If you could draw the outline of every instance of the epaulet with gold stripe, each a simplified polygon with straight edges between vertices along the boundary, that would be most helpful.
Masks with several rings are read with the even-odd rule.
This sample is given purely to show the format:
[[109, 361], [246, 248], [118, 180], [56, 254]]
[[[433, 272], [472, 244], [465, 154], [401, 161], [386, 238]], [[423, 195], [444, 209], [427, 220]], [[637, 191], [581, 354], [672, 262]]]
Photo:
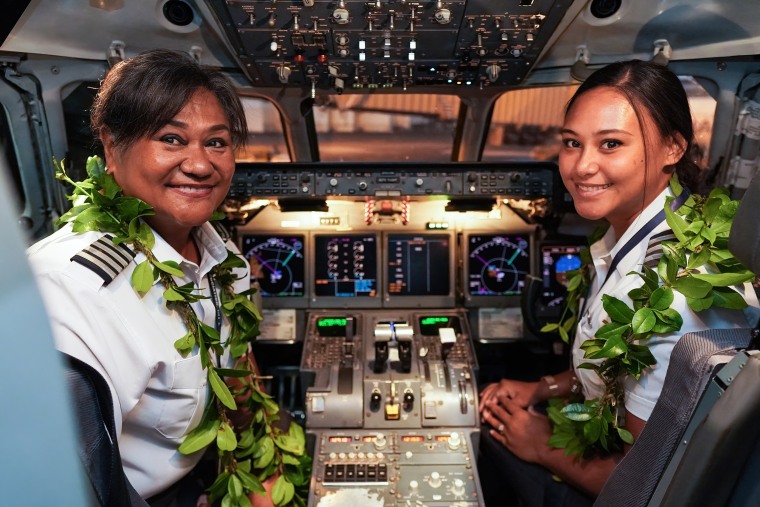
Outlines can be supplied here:
[[668, 241], [677, 241], [677, 237], [672, 230], [668, 229], [652, 236], [649, 240], [645, 256], [644, 264], [656, 271], [659, 260], [663, 254], [662, 243]]
[[85, 248], [73, 256], [70, 260], [78, 263], [86, 267], [91, 270], [103, 279], [104, 285], [108, 285], [112, 280], [128, 266], [136, 254], [126, 244], [114, 244], [112, 240], [113, 236], [108, 234], [95, 241]]

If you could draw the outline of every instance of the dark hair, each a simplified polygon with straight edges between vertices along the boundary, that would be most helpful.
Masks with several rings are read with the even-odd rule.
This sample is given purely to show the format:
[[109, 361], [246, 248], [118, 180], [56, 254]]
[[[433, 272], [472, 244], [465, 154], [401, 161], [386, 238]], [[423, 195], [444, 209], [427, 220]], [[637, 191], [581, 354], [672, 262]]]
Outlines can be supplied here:
[[678, 77], [664, 66], [652, 62], [637, 60], [629, 60], [610, 64], [596, 71], [580, 85], [566, 106], [566, 113], [569, 112], [576, 100], [585, 93], [599, 87], [611, 87], [623, 94], [633, 106], [643, 130], [643, 124], [640, 111], [646, 110], [653, 121], [659, 135], [666, 139], [679, 134], [687, 144], [680, 160], [674, 166], [681, 182], [693, 190], [698, 190], [701, 170], [692, 159], [696, 151], [694, 144], [694, 129], [687, 95]]
[[104, 128], [112, 134], [115, 145], [125, 149], [142, 137], [154, 134], [178, 114], [198, 89], [205, 89], [214, 94], [219, 101], [229, 121], [233, 143], [237, 147], [242, 145], [247, 135], [245, 114], [237, 94], [232, 84], [221, 72], [202, 66], [186, 53], [164, 49], [157, 49], [142, 52], [115, 65], [108, 73], [102, 83], [91, 108], [91, 127], [98, 137]]

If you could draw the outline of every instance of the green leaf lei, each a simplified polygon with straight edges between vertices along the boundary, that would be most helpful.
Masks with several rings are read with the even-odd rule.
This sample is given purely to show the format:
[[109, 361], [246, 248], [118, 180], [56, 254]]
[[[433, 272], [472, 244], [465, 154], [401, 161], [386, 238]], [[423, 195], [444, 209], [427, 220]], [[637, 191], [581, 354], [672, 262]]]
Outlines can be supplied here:
[[[672, 306], [675, 291], [684, 295], [691, 310], [698, 312], [714, 307], [740, 310], [748, 306], [742, 296], [730, 287], [753, 279], [756, 275], [745, 268], [728, 249], [728, 237], [739, 202], [731, 199], [724, 189], [715, 189], [706, 197], [692, 193], [675, 213], [670, 208], [671, 196], [665, 202], [666, 221], [679, 241], [662, 243], [663, 254], [655, 271], [644, 265], [641, 272], [633, 271], [627, 274], [643, 279], [643, 285], [628, 292], [634, 307], [613, 296], [602, 295], [603, 307], [611, 320], [598, 329], [594, 337], [581, 344], [586, 359], [602, 359], [598, 365], [587, 361], [578, 367], [595, 371], [605, 384], [604, 393], [600, 398], [587, 400], [549, 400], [548, 416], [553, 426], [553, 433], [547, 445], [565, 449], [565, 454], [586, 457], [595, 454], [605, 454], [622, 450], [624, 443], [633, 443], [633, 435], [625, 429], [624, 384], [626, 377], [631, 376], [638, 380], [644, 371], [656, 363], [647, 343], [653, 335], [672, 333], [680, 330], [684, 319]], [[542, 332], [558, 332], [566, 343], [576, 328], [581, 297], [587, 294], [590, 283], [589, 272], [591, 259], [588, 250], [583, 250], [581, 268], [568, 273], [568, 301], [559, 322], [542, 327]], [[669, 182], [674, 194], [679, 195], [683, 190], [675, 176]]]
[[[222, 288], [220, 296], [222, 309], [231, 326], [230, 337], [223, 344], [217, 331], [199, 320], [190, 304], [204, 298], [192, 284], [178, 285], [174, 278], [185, 276], [175, 261], [160, 262], [153, 254], [155, 239], [152, 229], [141, 219], [154, 214], [152, 207], [140, 199], [125, 196], [113, 177], [106, 172], [104, 162], [98, 157], [89, 157], [86, 166], [88, 178], [80, 182], [73, 181], [66, 174], [63, 162], [56, 162], [56, 177], [73, 186], [73, 193], [69, 198], [75, 205], [59, 219], [58, 224], [71, 222], [74, 232], [100, 231], [114, 234], [114, 244], [127, 243], [147, 258], [133, 270], [131, 283], [138, 294], [143, 295], [157, 283], [162, 284], [167, 308], [177, 312], [186, 324], [187, 333], [175, 342], [175, 347], [184, 357], [198, 345], [202, 366], [206, 369], [211, 390], [200, 424], [188, 434], [178, 450], [185, 455], [197, 452], [216, 442], [221, 471], [209, 490], [210, 502], [222, 499], [222, 507], [251, 506], [248, 493], [266, 494], [261, 482], [279, 472], [272, 489], [272, 499], [276, 505], [306, 506], [312, 461], [305, 451], [304, 429], [292, 422], [286, 432], [274, 425], [279, 419], [279, 406], [260, 386], [261, 377], [254, 376], [254, 365], [247, 353], [251, 342], [259, 333], [260, 312], [249, 298], [254, 289], [235, 294], [232, 287], [237, 278], [231, 269], [246, 266], [238, 256], [229, 251], [225, 261], [213, 269], [213, 277]], [[226, 347], [237, 361], [234, 369], [215, 367], [211, 354], [222, 355]]]

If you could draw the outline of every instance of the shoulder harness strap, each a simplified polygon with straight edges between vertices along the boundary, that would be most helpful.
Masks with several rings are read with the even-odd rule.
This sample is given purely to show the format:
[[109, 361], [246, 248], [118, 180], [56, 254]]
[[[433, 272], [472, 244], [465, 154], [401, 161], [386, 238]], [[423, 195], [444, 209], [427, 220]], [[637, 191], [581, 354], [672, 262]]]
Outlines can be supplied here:
[[106, 234], [73, 256], [70, 260], [78, 263], [86, 267], [94, 272], [103, 279], [105, 285], [107, 285], [127, 267], [134, 258], [136, 254], [129, 247], [122, 243], [117, 245], [113, 243], [113, 235]]
[[659, 233], [655, 234], [650, 238], [645, 255], [644, 264], [655, 271], [660, 259], [663, 255], [662, 244], [664, 242], [677, 241], [677, 238], [672, 230], [668, 229]]

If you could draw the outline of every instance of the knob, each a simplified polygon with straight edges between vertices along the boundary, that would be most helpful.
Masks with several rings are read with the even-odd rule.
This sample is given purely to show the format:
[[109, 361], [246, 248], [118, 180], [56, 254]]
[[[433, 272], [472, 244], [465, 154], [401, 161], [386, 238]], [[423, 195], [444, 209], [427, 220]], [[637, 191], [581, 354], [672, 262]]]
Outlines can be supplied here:
[[276, 52], [277, 51], [279, 46], [276, 37], [273, 37], [273, 38], [270, 44], [270, 49], [272, 52]]
[[349, 41], [349, 39], [347, 36], [343, 35], [339, 35], [336, 39], [337, 44], [340, 45], [347, 45]]
[[311, 177], [309, 174], [303, 173], [305, 174], [302, 174], [300, 179], [302, 183], [309, 183], [311, 179]]
[[383, 433], [377, 433], [375, 442], [374, 443], [376, 449], [381, 450], [386, 447], [387, 443], [385, 436]]
[[376, 391], [372, 391], [370, 398], [370, 411], [377, 412], [380, 408], [382, 400], [382, 397], [380, 393]]
[[368, 188], [368, 184], [364, 181], [362, 181], [358, 183], [358, 188], [363, 191], [367, 189]]
[[419, 486], [418, 482], [416, 480], [412, 480], [409, 484], [409, 493], [413, 495], [414, 495], [418, 494], [418, 490]]
[[279, 81], [283, 84], [287, 84], [289, 79], [289, 77], [292, 72], [292, 71], [289, 66], [281, 65], [278, 69], [278, 75]]
[[418, 187], [420, 187], [424, 184], [424, 180], [421, 178], [417, 178], [415, 181], [415, 185]]
[[333, 17], [334, 21], [338, 24], [345, 24], [349, 22], [349, 13], [347, 9], [343, 8], [336, 8], [333, 13]]
[[475, 182], [477, 179], [477, 175], [478, 174], [470, 172], [472, 173], [468, 173], [467, 178], [468, 182]]
[[456, 450], [460, 447], [461, 443], [461, 439], [460, 438], [459, 433], [455, 432], [449, 436], [448, 445], [448, 447], [452, 450]]
[[331, 178], [329, 181], [329, 185], [333, 187], [336, 187], [338, 184], [338, 180], [335, 178]]
[[463, 479], [456, 478], [453, 482], [452, 488], [451, 489], [451, 493], [455, 496], [464, 496], [465, 492], [465, 485]]
[[431, 474], [428, 482], [430, 487], [434, 488], [438, 488], [442, 485], [442, 481], [439, 473], [435, 471], [431, 473]]
[[522, 54], [522, 49], [518, 48], [514, 48], [511, 52], [511, 55], [516, 58], [521, 56]]
[[403, 396], [402, 403], [403, 409], [408, 412], [412, 410], [414, 405], [414, 394], [411, 392], [405, 392]]
[[273, 13], [271, 13], [267, 21], [268, 26], [271, 28], [272, 28], [275, 26], [276, 22], [276, 15]]
[[451, 20], [451, 13], [449, 9], [443, 8], [436, 11], [434, 15], [434, 20], [440, 24], [448, 24]]
[[486, 68], [486, 72], [488, 79], [492, 82], [496, 82], [498, 78], [501, 71], [501, 67], [497, 64], [491, 64]]
[[521, 177], [522, 176], [518, 173], [512, 173], [510, 176], [510, 181], [515, 183], [520, 181]]

